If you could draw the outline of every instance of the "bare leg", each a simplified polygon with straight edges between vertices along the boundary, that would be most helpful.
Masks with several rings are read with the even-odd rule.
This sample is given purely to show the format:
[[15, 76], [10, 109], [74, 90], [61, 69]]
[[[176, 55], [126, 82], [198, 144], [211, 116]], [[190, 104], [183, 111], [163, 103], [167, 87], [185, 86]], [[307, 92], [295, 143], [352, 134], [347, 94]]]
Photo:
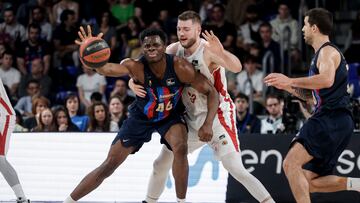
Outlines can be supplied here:
[[104, 179], [110, 176], [115, 170], [127, 157], [133, 150], [133, 147], [125, 148], [122, 144], [120, 140], [111, 146], [110, 150], [106, 159], [101, 165], [91, 172], [86, 176], [84, 178], [74, 190], [71, 194], [71, 198], [76, 201], [83, 197], [98, 187], [102, 183]]
[[343, 191], [347, 189], [347, 177], [343, 177], [332, 175], [325, 176], [319, 177], [319, 175], [311, 171], [305, 170], [304, 169], [304, 173], [308, 180], [310, 188], [310, 192], [332, 192]]
[[286, 175], [290, 185], [293, 194], [295, 198], [298, 203], [311, 203], [309, 191], [310, 193], [309, 185], [308, 181], [303, 171], [302, 166], [314, 158], [310, 155], [309, 155], [303, 146], [299, 143], [295, 143], [288, 153], [284, 161], [283, 166]]
[[186, 195], [188, 180], [188, 172], [189, 166], [188, 168], [187, 149], [187, 137], [186, 128], [184, 124], [174, 124], [168, 131], [165, 136], [166, 141], [168, 142], [172, 149], [174, 155], [174, 159], [172, 165], [172, 170], [175, 181], [175, 186], [176, 190], [177, 198], [181, 199], [185, 199]]

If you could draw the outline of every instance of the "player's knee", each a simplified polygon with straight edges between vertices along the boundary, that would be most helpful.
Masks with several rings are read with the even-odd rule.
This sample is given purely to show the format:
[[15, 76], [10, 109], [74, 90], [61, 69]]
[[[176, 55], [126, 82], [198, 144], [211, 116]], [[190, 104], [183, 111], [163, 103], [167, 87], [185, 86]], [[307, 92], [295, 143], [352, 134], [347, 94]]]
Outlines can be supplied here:
[[290, 158], [286, 157], [283, 162], [283, 169], [286, 175], [287, 174], [291, 172], [295, 170], [293, 169], [296, 169], [296, 167], [298, 167], [296, 163]]
[[119, 161], [114, 157], [113, 156], [109, 156], [103, 164], [102, 163], [101, 170], [101, 176], [103, 176], [105, 178], [111, 175], [115, 170], [118, 166], [119, 165]]
[[183, 157], [186, 157], [187, 156], [188, 146], [187, 148], [187, 143], [185, 142], [181, 142], [176, 144], [172, 147], [172, 150], [174, 154], [174, 156], [181, 157], [179, 156]]

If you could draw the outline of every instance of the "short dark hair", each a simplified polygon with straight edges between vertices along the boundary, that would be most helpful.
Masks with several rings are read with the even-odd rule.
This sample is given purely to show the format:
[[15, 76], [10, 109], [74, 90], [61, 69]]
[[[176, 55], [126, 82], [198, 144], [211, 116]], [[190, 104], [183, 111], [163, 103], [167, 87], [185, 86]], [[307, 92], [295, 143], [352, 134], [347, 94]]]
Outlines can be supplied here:
[[9, 55], [13, 58], [14, 58], [14, 54], [11, 50], [7, 49], [3, 52], [2, 57], [4, 57], [5, 55]]
[[314, 25], [316, 25], [319, 29], [320, 32], [325, 35], [330, 35], [332, 31], [333, 27], [333, 16], [328, 10], [321, 8], [315, 8], [306, 12], [305, 17], [308, 16], [308, 21], [311, 26]]
[[159, 36], [165, 45], [167, 42], [167, 36], [164, 31], [154, 28], [149, 28], [144, 30], [140, 33], [140, 40], [142, 44], [143, 42], [145, 37], [152, 36]]
[[71, 15], [75, 15], [75, 12], [74, 11], [69, 9], [65, 9], [65, 11], [64, 9], [60, 16], [60, 20], [62, 24], [63, 23], [68, 20], [68, 16]]
[[257, 58], [254, 56], [250, 54], [246, 56], [244, 60], [244, 63], [257, 63]]
[[101, 102], [102, 100], [103, 95], [99, 92], [93, 92], [90, 97], [91, 101], [97, 101]]
[[260, 24], [259, 29], [262, 27], [269, 27], [271, 31], [272, 29], [272, 25], [268, 22], [264, 22]]
[[248, 96], [240, 92], [240, 93], [237, 94], [234, 99], [235, 100], [239, 98], [240, 99], [245, 99], [248, 103], [249, 101], [249, 100]]
[[274, 93], [270, 93], [266, 95], [265, 103], [266, 105], [266, 103], [269, 98], [273, 98], [278, 100], [280, 103], [281, 99], [281, 98], [279, 94]]
[[186, 21], [187, 20], [192, 20], [194, 22], [201, 24], [201, 18], [199, 14], [194, 11], [190, 10], [186, 11], [185, 11], [178, 16], [178, 20]]
[[30, 32], [30, 29], [33, 28], [37, 29], [39, 31], [39, 35], [41, 32], [41, 28], [39, 24], [35, 23], [32, 23], [28, 25], [28, 32]]

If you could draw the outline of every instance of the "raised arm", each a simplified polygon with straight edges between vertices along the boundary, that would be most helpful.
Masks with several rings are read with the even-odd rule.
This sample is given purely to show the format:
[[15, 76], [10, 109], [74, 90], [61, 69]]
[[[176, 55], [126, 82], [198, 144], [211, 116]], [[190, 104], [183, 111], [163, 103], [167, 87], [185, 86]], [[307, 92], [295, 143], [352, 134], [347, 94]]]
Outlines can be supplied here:
[[242, 66], [240, 61], [236, 56], [224, 49], [220, 41], [215, 34], [211, 31], [210, 32], [206, 31], [202, 33], [202, 36], [206, 39], [207, 43], [205, 49], [205, 55], [204, 53], [205, 60], [209, 61], [210, 63], [214, 63], [221, 66], [230, 71], [236, 73], [241, 71], [242, 70]]
[[213, 85], [209, 82], [205, 76], [195, 70], [191, 64], [187, 61], [183, 59], [175, 57], [175, 70], [180, 81], [184, 83], [189, 84], [195, 89], [201, 93], [207, 96], [207, 104], [208, 110], [207, 115], [202, 127], [199, 130], [199, 137], [201, 141], [207, 142], [211, 140], [212, 136], [212, 127], [213, 121], [216, 115], [219, 104], [219, 97], [217, 92]]

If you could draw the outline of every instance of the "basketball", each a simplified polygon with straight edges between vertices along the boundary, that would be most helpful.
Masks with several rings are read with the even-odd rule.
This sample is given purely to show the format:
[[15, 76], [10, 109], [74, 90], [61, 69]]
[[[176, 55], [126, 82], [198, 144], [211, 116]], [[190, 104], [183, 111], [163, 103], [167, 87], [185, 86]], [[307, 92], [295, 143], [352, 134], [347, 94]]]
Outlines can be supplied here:
[[99, 68], [105, 65], [108, 61], [110, 57], [111, 52], [109, 47], [105, 40], [102, 39], [97, 37], [92, 37], [85, 40], [80, 47], [80, 57], [83, 63], [91, 68]]

